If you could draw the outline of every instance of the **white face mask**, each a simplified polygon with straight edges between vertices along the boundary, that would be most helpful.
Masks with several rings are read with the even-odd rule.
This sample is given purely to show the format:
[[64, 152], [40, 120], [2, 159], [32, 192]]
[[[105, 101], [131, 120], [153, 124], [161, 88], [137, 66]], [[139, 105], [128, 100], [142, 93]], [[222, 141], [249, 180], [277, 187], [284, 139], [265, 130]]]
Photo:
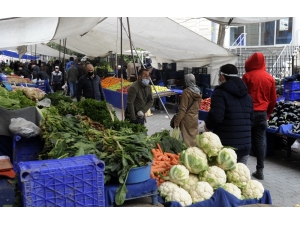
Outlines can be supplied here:
[[146, 86], [148, 86], [150, 81], [148, 80], [150, 79], [142, 79], [142, 83]]

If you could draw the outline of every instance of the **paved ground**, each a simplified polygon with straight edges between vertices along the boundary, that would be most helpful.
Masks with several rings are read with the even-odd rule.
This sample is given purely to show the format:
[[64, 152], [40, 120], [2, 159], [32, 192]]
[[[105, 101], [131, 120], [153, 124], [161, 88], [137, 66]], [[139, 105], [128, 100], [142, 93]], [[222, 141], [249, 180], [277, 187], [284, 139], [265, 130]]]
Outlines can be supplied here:
[[[292, 207], [297, 204], [300, 204], [300, 150], [293, 150], [291, 158], [287, 158], [286, 154], [286, 150], [281, 149], [277, 149], [272, 156], [268, 156], [265, 161], [265, 166], [264, 173], [265, 179], [261, 182], [265, 189], [269, 190], [272, 198], [273, 205], [285, 207]], [[150, 111], [153, 115], [147, 118], [146, 126], [148, 130], [148, 136], [163, 129], [172, 130], [169, 125], [169, 120], [167, 115], [165, 111], [157, 111]], [[123, 206], [150, 206], [151, 201], [146, 199], [140, 201], [135, 199], [134, 202], [129, 201]], [[248, 168], [250, 169], [251, 173], [255, 171], [256, 163], [256, 158], [251, 156], [250, 155], [248, 162]], [[121, 118], [121, 110], [116, 108], [115, 109], [118, 117]], [[168, 112], [171, 118], [174, 114], [174, 111], [168, 109]]]

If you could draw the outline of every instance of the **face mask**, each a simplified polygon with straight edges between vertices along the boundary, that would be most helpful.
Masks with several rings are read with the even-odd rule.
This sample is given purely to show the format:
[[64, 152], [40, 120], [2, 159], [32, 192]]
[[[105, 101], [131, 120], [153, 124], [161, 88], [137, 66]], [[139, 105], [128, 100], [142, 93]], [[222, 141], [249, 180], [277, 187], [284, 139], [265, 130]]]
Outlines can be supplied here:
[[90, 77], [95, 73], [93, 72], [89, 72], [86, 74]]
[[19, 70], [22, 70], [24, 68], [20, 67], [19, 66]]
[[150, 81], [148, 80], [150, 79], [142, 79], [142, 83], [146, 86], [148, 86]]

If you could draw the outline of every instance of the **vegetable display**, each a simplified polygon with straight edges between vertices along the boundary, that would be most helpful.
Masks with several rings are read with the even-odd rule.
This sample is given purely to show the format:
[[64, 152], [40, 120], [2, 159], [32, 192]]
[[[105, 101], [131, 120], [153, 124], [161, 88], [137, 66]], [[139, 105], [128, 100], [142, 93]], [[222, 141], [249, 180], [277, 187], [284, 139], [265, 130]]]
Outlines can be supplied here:
[[[229, 147], [223, 147], [219, 137], [211, 132], [205, 132], [202, 134], [197, 136], [197, 147], [187, 148], [180, 153], [179, 165], [171, 167], [168, 177], [162, 176], [161, 178], [165, 180], [164, 182], [160, 183], [158, 190], [161, 196], [167, 201], [178, 201], [182, 206], [186, 206], [186, 202], [182, 199], [188, 199], [186, 196], [186, 192], [190, 195], [193, 204], [210, 199], [214, 193], [218, 188], [222, 188], [229, 193], [241, 200], [246, 199], [258, 199], [262, 197], [264, 193], [263, 185], [259, 181], [251, 180], [250, 171], [246, 165], [242, 163], [237, 163], [237, 156], [233, 148]], [[182, 188], [186, 191], [184, 195], [178, 188]], [[167, 198], [168, 190], [172, 190], [169, 198]], [[177, 195], [173, 194], [177, 191]], [[184, 196], [182, 198], [178, 196]]]
[[20, 109], [23, 108], [31, 106], [36, 106], [36, 102], [32, 100], [27, 97], [26, 96], [22, 90], [19, 90], [9, 91], [5, 88], [4, 87], [0, 87], [0, 107], [10, 110]]

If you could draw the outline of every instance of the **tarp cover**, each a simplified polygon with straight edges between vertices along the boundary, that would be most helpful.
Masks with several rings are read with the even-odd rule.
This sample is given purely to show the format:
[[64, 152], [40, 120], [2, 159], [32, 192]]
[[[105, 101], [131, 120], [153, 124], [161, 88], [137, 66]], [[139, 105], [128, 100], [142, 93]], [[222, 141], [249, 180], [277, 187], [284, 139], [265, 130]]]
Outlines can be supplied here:
[[213, 22], [224, 25], [228, 25], [229, 22], [231, 26], [245, 25], [250, 24], [251, 24], [267, 22], [272, 21], [278, 20], [285, 17], [204, 17], [207, 19]]

